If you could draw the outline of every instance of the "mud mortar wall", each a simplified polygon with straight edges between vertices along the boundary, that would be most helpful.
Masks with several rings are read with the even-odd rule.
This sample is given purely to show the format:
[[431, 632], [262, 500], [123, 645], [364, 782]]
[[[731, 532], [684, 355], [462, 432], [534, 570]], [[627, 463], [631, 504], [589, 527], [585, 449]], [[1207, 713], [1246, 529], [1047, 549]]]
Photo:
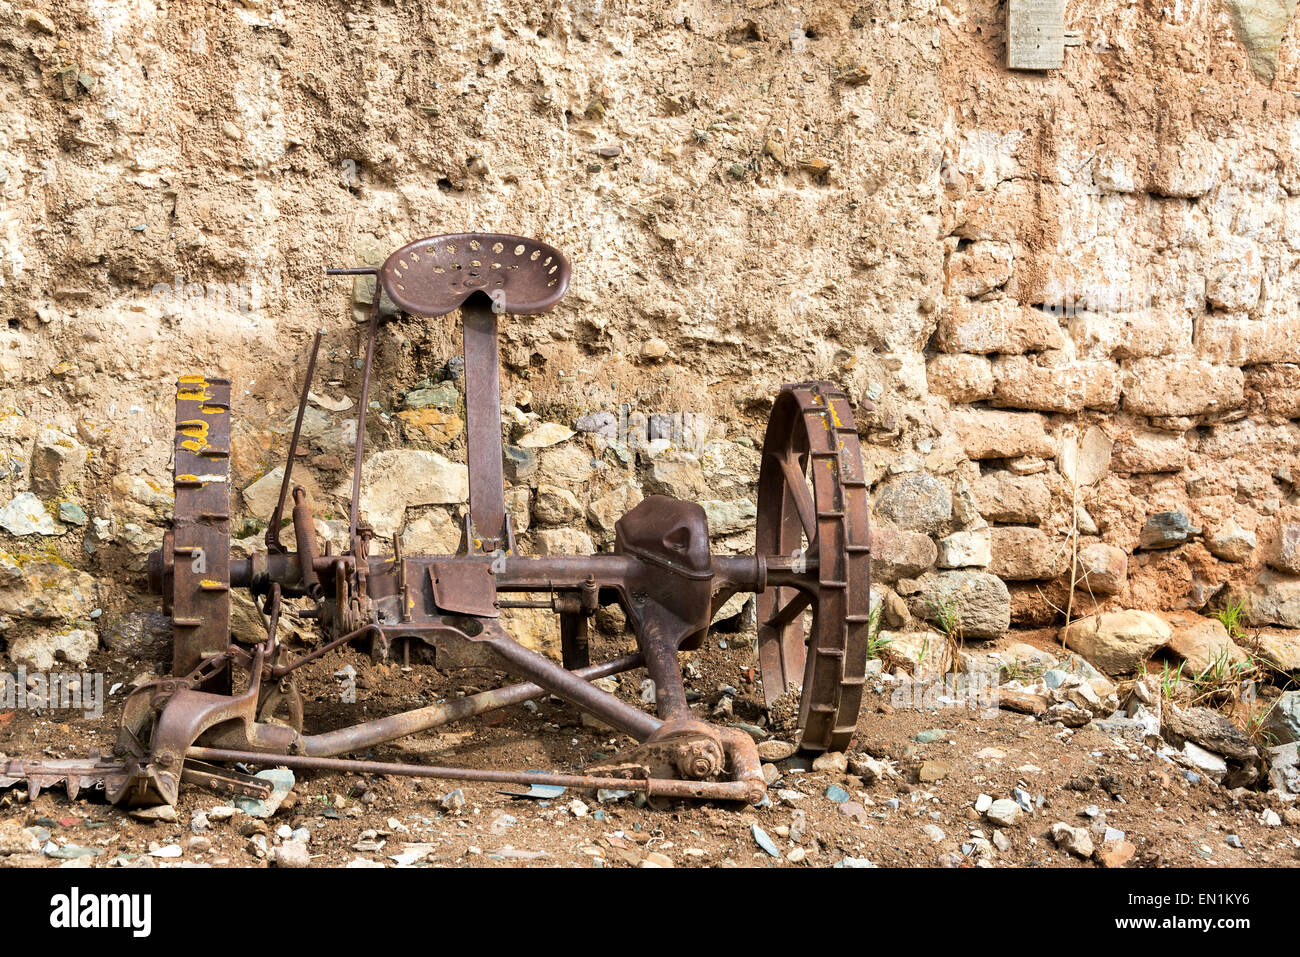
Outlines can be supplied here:
[[[719, 550], [751, 548], [759, 444], [772, 394], [784, 382], [829, 377], [855, 399], [875, 490], [876, 575], [890, 628], [906, 628], [951, 597], [973, 637], [1107, 607], [1193, 610], [1238, 594], [1256, 623], [1300, 627], [1300, 562], [1294, 488], [1300, 317], [1294, 263], [1300, 249], [1296, 27], [1283, 33], [1271, 83], [1260, 78], [1227, 5], [1069, 5], [1066, 27], [1081, 34], [1060, 72], [1016, 75], [1002, 68], [1004, 5], [973, 3], [358, 3], [94, 3], [0, 7], [0, 277], [0, 525], [0, 627], [15, 661], [76, 660], [141, 600], [143, 563], [169, 519], [173, 387], [177, 375], [202, 371], [234, 380], [236, 534], [254, 548], [274, 498], [310, 334], [323, 325], [326, 342], [297, 472], [313, 496], [324, 537], [338, 537], [356, 430], [360, 326], [371, 291], [322, 277], [322, 266], [373, 263], [413, 237], [472, 229], [536, 235], [572, 258], [572, 292], [551, 315], [507, 320], [502, 337], [512, 515], [534, 554], [608, 547], [616, 517], [652, 490], [705, 501]], [[370, 416], [365, 506], [374, 526], [414, 550], [454, 549], [464, 490], [463, 392], [454, 319], [384, 325]], [[1071, 556], [1078, 552], [1088, 581], [1069, 602]], [[553, 637], [541, 621], [524, 625], [543, 644]]]

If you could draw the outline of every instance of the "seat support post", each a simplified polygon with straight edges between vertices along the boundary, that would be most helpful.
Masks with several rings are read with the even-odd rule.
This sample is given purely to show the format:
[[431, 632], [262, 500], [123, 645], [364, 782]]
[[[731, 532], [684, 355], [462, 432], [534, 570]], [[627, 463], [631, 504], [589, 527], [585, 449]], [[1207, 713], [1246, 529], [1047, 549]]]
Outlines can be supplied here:
[[470, 550], [492, 551], [505, 545], [505, 510], [497, 317], [487, 295], [473, 295], [461, 306], [465, 365], [469, 492], [472, 529], [479, 541], [468, 542]]

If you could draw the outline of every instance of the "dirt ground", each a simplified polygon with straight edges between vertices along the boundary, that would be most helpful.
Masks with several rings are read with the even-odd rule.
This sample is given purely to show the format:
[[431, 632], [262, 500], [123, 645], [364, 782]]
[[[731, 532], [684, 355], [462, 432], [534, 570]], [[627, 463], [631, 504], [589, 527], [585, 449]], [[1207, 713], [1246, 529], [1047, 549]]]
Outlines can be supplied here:
[[[1144, 745], [1104, 735], [1090, 726], [1071, 732], [1010, 711], [959, 707], [924, 710], [896, 707], [889, 688], [869, 685], [851, 754], [882, 760], [890, 769], [870, 784], [850, 774], [812, 770], [800, 755], [782, 761], [766, 807], [681, 803], [662, 810], [570, 790], [551, 800], [515, 798], [503, 792], [525, 787], [464, 784], [462, 808], [442, 799], [455, 788], [450, 782], [301, 772], [279, 812], [264, 822], [240, 812], [221, 820], [226, 800], [198, 787], [183, 787], [175, 822], [143, 822], [99, 801], [46, 791], [29, 803], [20, 787], [0, 795], [0, 816], [49, 834], [44, 853], [0, 856], [7, 866], [269, 866], [278, 845], [297, 829], [309, 831], [310, 866], [711, 866], [1018, 866], [1099, 866], [1055, 845], [1050, 832], [1056, 822], [1093, 829], [1097, 848], [1104, 848], [1103, 827], [1118, 829], [1135, 849], [1128, 867], [1300, 866], [1300, 810], [1262, 794], [1225, 790], [1203, 778], [1195, 783]], [[357, 757], [487, 768], [578, 770], [632, 746], [632, 739], [586, 725], [578, 712], [556, 699], [542, 698]], [[505, 679], [481, 668], [444, 675], [429, 665], [376, 664], [352, 649], [308, 665], [304, 688], [307, 727], [321, 730], [489, 687]], [[0, 752], [9, 755], [83, 756], [93, 743], [107, 752], [125, 690], [117, 689], [99, 722], [61, 712], [0, 712]], [[762, 723], [761, 689], [748, 679], [753, 647], [746, 635], [713, 633], [702, 650], [689, 654], [688, 688], [706, 718], [728, 685], [735, 689], [734, 722]], [[998, 833], [973, 807], [980, 795], [1008, 799], [1019, 787], [1033, 810]], [[93, 666], [108, 673], [108, 685], [141, 674], [141, 659], [102, 652]], [[342, 704], [334, 671], [349, 662], [358, 672], [355, 704]], [[634, 672], [622, 678], [619, 692], [635, 701], [642, 676]], [[595, 641], [594, 660], [626, 650], [619, 641]], [[155, 658], [166, 652], [165, 636], [149, 645]], [[777, 856], [759, 846], [764, 835]]]

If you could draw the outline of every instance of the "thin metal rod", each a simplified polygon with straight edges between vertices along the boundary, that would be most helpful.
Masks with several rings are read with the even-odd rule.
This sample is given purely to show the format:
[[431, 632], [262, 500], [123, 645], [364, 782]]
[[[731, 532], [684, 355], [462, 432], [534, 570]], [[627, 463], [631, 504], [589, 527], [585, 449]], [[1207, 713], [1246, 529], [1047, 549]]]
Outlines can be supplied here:
[[642, 791], [654, 796], [723, 800], [761, 800], [762, 783], [745, 779], [727, 782], [716, 782], [645, 778], [623, 778], [529, 771], [502, 771], [390, 763], [300, 755], [285, 755], [192, 746], [186, 751], [186, 757], [204, 761], [273, 764], [299, 770], [335, 771], [360, 774], [393, 775], [488, 783], [529, 785], [545, 784], [592, 790], [604, 789]]
[[313, 379], [320, 346], [324, 333], [323, 328], [316, 331], [301, 392], [297, 414], [277, 504], [266, 533], [266, 542], [268, 551], [279, 553], [286, 551], [280, 541], [280, 530], [284, 508], [291, 483], [293, 467], [296, 457], [307, 404], [309, 400], [310, 386]]
[[349, 548], [357, 555], [355, 540], [357, 536], [359, 500], [366, 430], [367, 404], [378, 323], [382, 293], [381, 285], [377, 279], [373, 298], [359, 401], [359, 408], [349, 518]]
[[381, 628], [374, 624], [367, 624], [353, 631], [341, 636], [314, 650], [284, 665], [272, 667], [271, 677], [277, 680], [308, 663], [323, 656], [332, 650], [365, 634], [372, 631], [379, 637], [384, 636]]
[[205, 761], [262, 763], [302, 770], [339, 771], [382, 775], [387, 774], [465, 781], [478, 781], [507, 784], [553, 784], [577, 788], [647, 790], [647, 779], [627, 779], [529, 771], [503, 771], [417, 765], [301, 755], [286, 755], [193, 746], [186, 751], [186, 757]]

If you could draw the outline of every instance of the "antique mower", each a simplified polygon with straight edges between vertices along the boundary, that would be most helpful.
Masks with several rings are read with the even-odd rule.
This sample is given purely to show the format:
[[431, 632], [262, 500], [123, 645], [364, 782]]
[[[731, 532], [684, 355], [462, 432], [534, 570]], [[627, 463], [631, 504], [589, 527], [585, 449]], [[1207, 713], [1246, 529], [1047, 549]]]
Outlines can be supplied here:
[[[227, 380], [185, 375], [177, 384], [173, 526], [150, 562], [150, 581], [173, 622], [173, 675], [137, 688], [126, 699], [114, 754], [81, 760], [13, 760], [0, 767], [0, 784], [26, 781], [33, 795], [48, 786], [103, 787], [109, 801], [133, 806], [175, 803], [182, 781], [258, 798], [269, 793], [269, 783], [232, 765], [404, 775], [458, 780], [644, 791], [650, 798], [762, 801], [765, 787], [755, 742], [746, 731], [701, 721], [689, 707], [678, 657], [703, 642], [715, 611], [737, 592], [757, 592], [758, 657], [766, 703], [798, 701], [798, 744], [807, 751], [844, 750], [854, 732], [864, 681], [869, 625], [868, 498], [854, 418], [846, 395], [825, 381], [786, 385], [776, 397], [761, 454], [755, 555], [712, 555], [705, 509], [696, 503], [649, 495], [618, 521], [613, 552], [582, 556], [521, 557], [505, 504], [497, 329], [498, 316], [542, 314], [566, 295], [571, 266], [559, 251], [539, 241], [503, 234], [464, 233], [417, 240], [395, 251], [380, 268], [327, 269], [328, 276], [372, 276], [405, 316], [419, 319], [461, 312], [465, 365], [469, 509], [456, 555], [405, 555], [395, 535], [389, 554], [358, 512], [367, 406], [382, 296], [373, 295], [357, 408], [359, 412], [346, 551], [319, 549], [305, 492], [290, 481], [322, 333], [312, 347], [277, 506], [270, 518], [265, 553], [244, 559], [230, 554], [229, 478], [232, 388]], [[609, 762], [574, 773], [443, 767], [345, 758], [383, 743], [547, 694], [554, 695], [641, 742]], [[305, 732], [295, 672], [305, 664], [353, 642], [382, 654], [398, 644], [432, 649], [438, 667], [485, 666], [510, 673], [522, 682], [333, 730]], [[501, 625], [501, 609], [550, 608], [559, 618], [563, 663], [518, 644]], [[608, 603], [620, 605], [636, 637], [638, 652], [592, 665], [588, 637], [592, 613]], [[258, 645], [235, 644], [230, 635], [231, 588], [249, 589], [266, 617], [268, 633]], [[653, 715], [599, 688], [592, 680], [642, 667], [654, 683]], [[312, 651], [294, 654], [277, 634], [283, 600], [306, 599], [299, 615], [316, 621], [320, 636]], [[291, 493], [292, 550], [280, 542], [282, 517]]]

